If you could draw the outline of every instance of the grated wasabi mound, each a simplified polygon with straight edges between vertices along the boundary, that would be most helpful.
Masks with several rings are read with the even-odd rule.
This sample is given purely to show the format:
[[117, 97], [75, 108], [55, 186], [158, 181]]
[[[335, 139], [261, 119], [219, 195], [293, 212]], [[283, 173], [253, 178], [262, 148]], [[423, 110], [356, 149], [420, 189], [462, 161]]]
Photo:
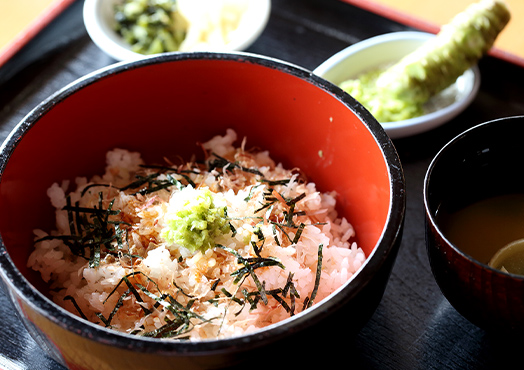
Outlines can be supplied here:
[[199, 250], [203, 252], [207, 249], [215, 247], [214, 240], [219, 236], [230, 232], [224, 206], [216, 207], [213, 194], [208, 188], [202, 189], [195, 189], [189, 186], [179, 192], [174, 194], [170, 201], [168, 210], [166, 216], [166, 226], [163, 230], [161, 235], [167, 242], [175, 247], [184, 247], [193, 253]]

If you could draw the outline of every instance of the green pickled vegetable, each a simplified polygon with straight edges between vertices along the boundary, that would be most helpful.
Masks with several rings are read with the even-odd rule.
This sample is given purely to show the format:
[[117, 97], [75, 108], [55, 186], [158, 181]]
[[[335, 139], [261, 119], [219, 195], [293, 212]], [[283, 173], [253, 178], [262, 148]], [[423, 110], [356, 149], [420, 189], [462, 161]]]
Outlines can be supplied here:
[[464, 11], [455, 16], [450, 23], [443, 26], [437, 36], [427, 41], [419, 48], [402, 59], [392, 66], [383, 71], [372, 71], [361, 79], [345, 81], [341, 84], [342, 88], [358, 100], [371, 111], [380, 122], [388, 122], [401, 120], [414, 117], [423, 114], [423, 105], [433, 96], [452, 84], [468, 69], [477, 63], [480, 58], [487, 53], [494, 43], [496, 38], [510, 20], [510, 13], [503, 0], [482, 0], [477, 3], [472, 4]]
[[125, 0], [124, 2], [115, 6], [116, 31], [123, 37], [125, 41], [131, 45], [133, 51], [142, 54], [153, 54], [173, 51], [177, 51], [186, 36], [187, 22], [177, 11], [177, 0]]

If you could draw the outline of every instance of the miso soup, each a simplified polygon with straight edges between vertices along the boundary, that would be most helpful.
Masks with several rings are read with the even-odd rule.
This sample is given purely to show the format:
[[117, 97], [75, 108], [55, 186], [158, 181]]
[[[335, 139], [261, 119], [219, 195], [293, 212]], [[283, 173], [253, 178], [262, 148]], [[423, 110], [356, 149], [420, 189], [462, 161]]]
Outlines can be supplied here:
[[475, 202], [457, 210], [450, 211], [444, 207], [440, 208], [437, 214], [437, 222], [447, 239], [464, 252], [480, 262], [487, 264], [496, 252], [507, 244], [515, 240], [524, 238], [524, 194], [507, 194], [492, 197]]

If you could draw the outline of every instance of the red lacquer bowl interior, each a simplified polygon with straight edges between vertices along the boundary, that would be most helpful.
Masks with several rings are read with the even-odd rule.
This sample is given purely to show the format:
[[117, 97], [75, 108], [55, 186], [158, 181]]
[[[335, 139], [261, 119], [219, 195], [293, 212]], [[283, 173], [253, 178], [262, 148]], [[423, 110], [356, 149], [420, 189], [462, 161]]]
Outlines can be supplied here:
[[385, 156], [370, 130], [346, 103], [302, 78], [262, 64], [230, 59], [196, 59], [188, 58], [141, 65], [110, 72], [100, 79], [87, 78], [83, 82], [63, 91], [30, 114], [28, 128], [20, 127], [8, 145], [16, 145], [5, 167], [0, 186], [0, 231], [5, 245], [16, 266], [31, 283], [40, 287], [40, 278], [26, 268], [26, 261], [32, 249], [33, 228], [51, 230], [54, 224], [54, 215], [45, 191], [53, 182], [101, 173], [105, 164], [105, 153], [110, 149], [118, 147], [141, 152], [148, 163], [159, 162], [165, 157], [174, 158], [179, 155], [188, 159], [194, 154], [201, 156], [202, 152], [197, 143], [205, 141], [229, 128], [235, 129], [239, 136], [239, 146], [243, 136], [247, 137], [247, 148], [256, 147], [270, 151], [271, 156], [288, 167], [299, 167], [321, 191], [336, 191], [338, 195], [338, 210], [356, 227], [359, 244], [369, 256], [383, 234], [391, 204], [391, 180]]

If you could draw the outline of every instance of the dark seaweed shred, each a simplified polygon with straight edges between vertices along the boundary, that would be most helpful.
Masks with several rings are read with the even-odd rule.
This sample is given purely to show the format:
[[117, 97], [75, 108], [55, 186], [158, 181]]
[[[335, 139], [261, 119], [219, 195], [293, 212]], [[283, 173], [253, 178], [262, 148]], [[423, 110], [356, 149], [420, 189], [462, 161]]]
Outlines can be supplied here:
[[263, 177], [263, 174], [256, 168], [249, 168], [242, 166], [237, 162], [232, 162], [214, 153], [211, 154], [216, 158], [208, 161], [208, 170], [211, 171], [216, 169], [220, 169], [231, 172], [236, 168], [244, 172], [254, 174]]
[[317, 263], [316, 276], [314, 286], [314, 288], [310, 296], [305, 299], [303, 309], [310, 308], [314, 303], [315, 298], [318, 291], [320, 280], [322, 270], [323, 248], [323, 244], [320, 244], [318, 248], [318, 256]]
[[102, 321], [105, 325], [106, 327], [110, 327], [111, 326], [111, 322], [113, 318], [116, 314], [119, 309], [123, 304], [124, 299], [128, 297], [131, 292], [130, 288], [120, 295], [120, 296], [116, 304], [110, 314], [108, 318], [106, 318], [100, 313], [96, 313], [96, 314]]
[[[103, 209], [103, 193], [99, 191], [99, 201], [97, 206], [91, 207], [80, 207], [78, 201], [72, 206], [70, 196], [66, 196], [66, 206], [61, 208], [67, 212], [70, 235], [52, 236], [50, 235], [36, 240], [36, 242], [53, 239], [60, 239], [68, 246], [72, 254], [89, 260], [89, 266], [94, 268], [100, 265], [100, 261], [105, 254], [120, 255], [132, 258], [139, 258], [138, 256], [127, 253], [124, 249], [124, 241], [127, 237], [129, 223], [109, 219], [110, 216], [118, 216], [121, 211], [112, 209], [115, 199], [111, 200], [107, 209]], [[182, 176], [187, 184], [194, 186], [194, 182], [186, 174], [169, 167], [161, 166], [147, 166], [151, 168], [155, 168], [160, 171], [144, 176], [136, 175], [136, 180], [123, 187], [117, 188], [109, 184], [92, 184], [85, 186], [81, 193], [82, 197], [92, 189], [98, 187], [111, 187], [120, 191], [137, 190], [130, 195], [144, 195], [167, 189], [173, 186], [180, 190], [187, 186], [172, 176], [171, 172]], [[165, 180], [157, 178], [165, 172]], [[113, 247], [113, 243], [116, 243], [118, 250]]]
[[[107, 318], [100, 313], [95, 313], [107, 327], [111, 327], [111, 322], [126, 298], [133, 294], [136, 301], [143, 304], [139, 304], [145, 315], [150, 315], [153, 311], [145, 307], [145, 302], [140, 293], [141, 292], [146, 296], [154, 301], [153, 309], [167, 310], [172, 314], [173, 318], [166, 318], [166, 324], [159, 328], [153, 331], [135, 331], [134, 334], [148, 337], [161, 338], [168, 338], [175, 337], [179, 338], [190, 331], [194, 325], [191, 320], [196, 319], [203, 323], [211, 321], [193, 312], [191, 308], [195, 300], [192, 296], [183, 291], [183, 289], [176, 285], [178, 292], [187, 297], [191, 298], [186, 305], [182, 304], [169, 294], [162, 293], [156, 282], [152, 279], [142, 272], [133, 272], [123, 277], [103, 303], [105, 304], [112, 295], [116, 293], [119, 287], [124, 283], [128, 288], [119, 297], [116, 304]], [[139, 275], [143, 276], [155, 288], [156, 294], [138, 282], [132, 283], [130, 278]]]
[[263, 284], [255, 273], [255, 269], [259, 268], [273, 266], [277, 266], [283, 269], [286, 269], [279, 260], [273, 257], [268, 257], [244, 258], [235, 250], [231, 249], [219, 244], [216, 245], [216, 246], [232, 254], [236, 257], [238, 263], [239, 263], [245, 266], [231, 273], [231, 276], [235, 276], [234, 283], [236, 284], [243, 280], [248, 276], [251, 276], [258, 290], [258, 294], [260, 294], [260, 298], [267, 306], [268, 302], [267, 295]]
[[74, 306], [78, 313], [83, 319], [88, 320], [88, 319], [84, 313], [82, 311], [76, 301], [72, 296], [68, 295], [63, 298], [64, 300], [68, 300], [72, 302], [73, 306]]
[[[108, 217], [119, 215], [120, 210], [112, 210], [114, 200], [110, 201], [107, 209], [103, 209], [103, 197], [100, 192], [98, 205], [91, 208], [78, 206], [78, 202], [73, 206], [71, 203], [70, 196], [66, 197], [66, 205], [62, 209], [67, 211], [70, 231], [70, 235], [64, 235], [56, 236], [50, 235], [39, 239], [34, 242], [53, 239], [61, 239], [70, 249], [72, 254], [89, 260], [89, 266], [93, 268], [99, 266], [102, 253], [115, 250], [112, 245], [113, 241], [122, 241], [121, 237], [122, 233], [121, 225], [128, 225], [127, 223], [118, 221], [111, 221]], [[89, 257], [86, 256], [86, 250], [89, 250]], [[115, 231], [115, 226], [119, 226], [118, 230]]]
[[292, 242], [292, 244], [297, 244], [303, 231], [305, 227], [305, 224], [303, 223], [301, 223], [298, 227], [297, 231], [294, 238]]
[[[81, 195], [84, 196], [89, 189], [96, 187], [111, 187], [121, 191], [125, 191], [139, 189], [130, 195], [142, 194], [143, 195], [153, 193], [162, 190], [166, 190], [175, 185], [180, 190], [189, 185], [196, 187], [195, 183], [191, 179], [186, 173], [188, 171], [179, 171], [171, 167], [150, 165], [146, 166], [144, 165], [140, 167], [160, 170], [145, 176], [139, 175], [135, 176], [136, 180], [125, 186], [119, 188], [108, 184], [90, 184], [83, 188]], [[186, 184], [184, 184], [180, 181], [174, 178], [172, 174], [180, 175], [185, 180]], [[163, 174], [165, 174], [167, 179], [157, 179]]]
[[260, 179], [260, 182], [268, 184], [269, 186], [284, 185], [282, 186], [288, 185], [291, 181], [291, 179], [274, 180]]
[[159, 165], [142, 165], [139, 167], [150, 169], [156, 169], [165, 172], [172, 172], [177, 174], [185, 179], [188, 184], [195, 188], [197, 186], [187, 174], [189, 173], [198, 174], [200, 173], [200, 171], [190, 170], [182, 170], [180, 171], [175, 169], [171, 167]]
[[258, 226], [254, 231], [253, 233], [258, 237], [258, 242], [252, 241], [251, 242], [252, 246], [257, 257], [262, 258], [260, 254], [262, 250], [265, 240], [265, 239], [264, 235], [262, 231]]
[[212, 284], [211, 289], [211, 291], [215, 291], [217, 287], [220, 282], [220, 279], [218, 279]]
[[275, 241], [275, 243], [279, 246], [281, 246], [280, 242], [278, 238], [277, 229], [276, 231], [276, 226], [273, 222], [271, 225], [272, 227], [273, 237]]

